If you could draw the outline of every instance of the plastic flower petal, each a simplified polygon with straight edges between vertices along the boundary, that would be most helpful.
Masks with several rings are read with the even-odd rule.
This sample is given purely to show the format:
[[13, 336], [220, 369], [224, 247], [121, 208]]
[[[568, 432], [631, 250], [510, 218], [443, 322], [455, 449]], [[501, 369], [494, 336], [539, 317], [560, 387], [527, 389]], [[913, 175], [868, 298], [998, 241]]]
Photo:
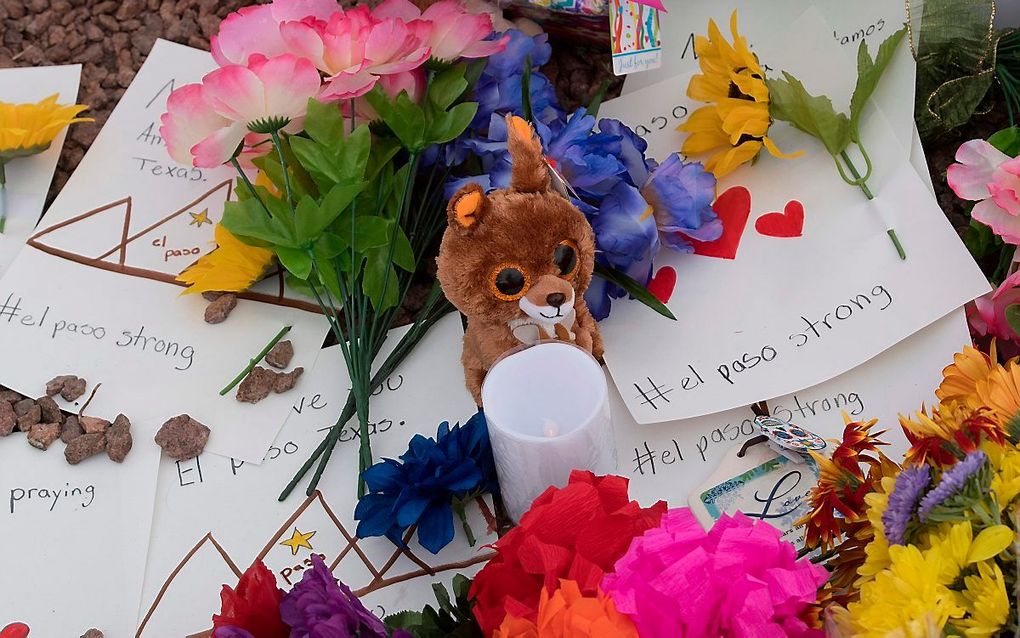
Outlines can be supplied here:
[[495, 40], [488, 39], [493, 33], [493, 24], [491, 16], [487, 13], [474, 13], [465, 8], [459, 0], [445, 0], [432, 4], [423, 12], [407, 0], [385, 0], [372, 13], [377, 16], [398, 18], [403, 21], [422, 20], [432, 24], [428, 39], [432, 58], [445, 62], [451, 62], [461, 58], [484, 58], [503, 50], [509, 38], [505, 36]]
[[218, 33], [210, 38], [210, 47], [213, 57], [220, 66], [233, 64], [246, 65], [253, 54], [271, 57], [291, 52], [280, 33], [280, 25], [289, 21], [305, 21], [326, 20], [341, 9], [335, 0], [275, 0], [271, 3], [244, 7], [227, 15], [220, 24]]
[[957, 163], [950, 165], [947, 170], [947, 180], [950, 186], [960, 198], [977, 202], [971, 212], [972, 218], [988, 226], [1008, 243], [1020, 244], [1020, 159], [1009, 157], [984, 140], [977, 139], [966, 142], [959, 147], [956, 155]]
[[274, 254], [273, 250], [248, 245], [234, 236], [222, 224], [217, 224], [214, 232], [217, 248], [202, 257], [193, 265], [179, 275], [176, 279], [188, 285], [183, 294], [210, 292], [236, 292], [245, 290], [258, 281], [273, 262]]
[[984, 139], [975, 139], [963, 143], [958, 149], [955, 156], [957, 163], [951, 164], [947, 169], [947, 182], [958, 197], [966, 200], [977, 201], [989, 198], [991, 195], [987, 185], [992, 182], [995, 169], [1010, 158]]
[[557, 589], [551, 594], [543, 588], [535, 621], [508, 615], [500, 626], [493, 634], [493, 638], [638, 638], [638, 633], [632, 621], [616, 609], [612, 600], [600, 591], [593, 596], [583, 596], [577, 583], [571, 580], [561, 580]]
[[[291, 634], [280, 616], [280, 604], [284, 594], [277, 586], [275, 575], [260, 561], [252, 564], [239, 579], [237, 586], [233, 589], [224, 584], [221, 593], [221, 612], [213, 616], [214, 637], [236, 635], [236, 630], [243, 630], [249, 633], [252, 638], [286, 638]], [[234, 630], [232, 634], [227, 628]]]
[[16, 157], [27, 156], [45, 151], [63, 129], [73, 123], [95, 121], [91, 118], [82, 118], [77, 116], [88, 107], [84, 105], [61, 105], [57, 103], [58, 94], [54, 94], [37, 103], [15, 104], [0, 101], [0, 165], [7, 161]]
[[710, 173], [706, 172], [701, 164], [696, 162], [684, 163], [677, 154], [673, 153], [651, 173], [641, 192], [653, 210], [657, 228], [662, 235], [663, 244], [675, 250], [692, 251], [692, 247], [679, 233], [701, 241], [713, 241], [719, 238], [724, 230], [722, 224], [712, 207], [715, 196], [716, 178]]

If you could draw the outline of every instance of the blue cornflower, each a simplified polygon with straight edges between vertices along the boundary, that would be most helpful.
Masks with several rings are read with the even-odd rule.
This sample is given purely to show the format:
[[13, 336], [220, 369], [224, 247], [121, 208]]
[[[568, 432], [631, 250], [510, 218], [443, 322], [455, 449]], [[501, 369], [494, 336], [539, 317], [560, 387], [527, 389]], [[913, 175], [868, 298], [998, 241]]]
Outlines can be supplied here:
[[926, 522], [928, 516], [932, 510], [960, 491], [964, 486], [967, 480], [981, 470], [987, 460], [987, 455], [979, 450], [970, 453], [955, 465], [944, 472], [937, 486], [929, 492], [921, 499], [918, 511], [919, 517], [922, 522]]
[[401, 455], [399, 460], [385, 459], [369, 468], [362, 475], [370, 491], [358, 501], [354, 518], [359, 521], [357, 531], [358, 537], [386, 536], [397, 545], [403, 545], [403, 534], [413, 525], [417, 525], [417, 535], [421, 546], [436, 554], [454, 538], [453, 500], [499, 491], [486, 423], [480, 411], [465, 423], [450, 428], [448, 421], [441, 423], [435, 439], [416, 434], [410, 441], [408, 451]]
[[930, 478], [930, 468], [926, 465], [907, 467], [897, 476], [893, 490], [889, 495], [887, 507], [882, 516], [883, 531], [890, 545], [900, 545], [905, 544], [905, 533], [906, 527], [913, 515], [915, 508], [929, 484]]

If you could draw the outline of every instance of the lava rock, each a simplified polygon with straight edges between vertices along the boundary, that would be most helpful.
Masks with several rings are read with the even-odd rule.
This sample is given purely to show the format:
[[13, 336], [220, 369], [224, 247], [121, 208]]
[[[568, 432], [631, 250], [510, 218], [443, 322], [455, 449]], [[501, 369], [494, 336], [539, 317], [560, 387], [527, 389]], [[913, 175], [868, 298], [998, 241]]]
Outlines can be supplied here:
[[60, 393], [67, 382], [77, 378], [75, 375], [58, 375], [46, 383], [46, 395], [51, 397]]
[[28, 432], [33, 425], [40, 423], [41, 419], [41, 408], [37, 405], [33, 403], [27, 412], [23, 416], [18, 417], [17, 422], [18, 429], [23, 432]]
[[53, 442], [59, 438], [61, 431], [61, 426], [57, 423], [40, 423], [32, 426], [27, 435], [27, 440], [32, 446], [45, 451]]
[[106, 432], [106, 451], [110, 459], [118, 463], [122, 462], [130, 451], [133, 443], [130, 431], [130, 421], [124, 414], [118, 414], [113, 423]]
[[103, 632], [98, 629], [94, 628], [91, 628], [79, 638], [104, 638]]
[[60, 424], [64, 421], [64, 416], [56, 402], [49, 396], [44, 396], [36, 400], [36, 404], [40, 407], [41, 413], [41, 421], [45, 423], [53, 423]]
[[265, 361], [271, 366], [278, 369], [285, 369], [289, 366], [294, 354], [293, 343], [289, 340], [285, 340], [277, 343], [265, 356]]
[[76, 415], [69, 415], [64, 421], [61, 428], [61, 433], [60, 437], [63, 442], [67, 444], [84, 434], [83, 430]]
[[83, 430], [87, 434], [103, 434], [110, 425], [110, 421], [98, 417], [80, 416], [78, 420]]
[[164, 423], [154, 437], [155, 441], [169, 457], [178, 460], [185, 460], [196, 457], [203, 451], [210, 434], [210, 429], [192, 418], [185, 413], [172, 418]]
[[219, 324], [226, 320], [237, 304], [237, 296], [232, 293], [227, 293], [222, 295], [208, 305], [205, 310], [204, 319], [208, 324]]
[[273, 389], [275, 393], [283, 393], [293, 388], [304, 371], [303, 367], [298, 367], [288, 373], [276, 373], [275, 383]]
[[9, 389], [0, 389], [0, 402], [6, 402], [12, 404], [16, 403], [24, 399], [25, 397], [21, 395], [21, 394]]
[[72, 402], [84, 395], [87, 385], [87, 380], [77, 377], [76, 377], [65, 383], [60, 393], [61, 396], [65, 401]]
[[17, 416], [13, 408], [9, 403], [0, 401], [0, 437], [10, 435], [17, 424]]
[[25, 416], [30, 411], [32, 407], [36, 405], [32, 399], [25, 398], [13, 404], [15, 412], [19, 418]]
[[266, 398], [275, 389], [277, 382], [277, 373], [268, 369], [259, 366], [255, 366], [238, 386], [236, 397], [237, 401], [255, 404]]
[[69, 442], [64, 450], [65, 458], [69, 464], [75, 465], [86, 459], [102, 452], [106, 446], [106, 441], [104, 433], [92, 433], [82, 435]]

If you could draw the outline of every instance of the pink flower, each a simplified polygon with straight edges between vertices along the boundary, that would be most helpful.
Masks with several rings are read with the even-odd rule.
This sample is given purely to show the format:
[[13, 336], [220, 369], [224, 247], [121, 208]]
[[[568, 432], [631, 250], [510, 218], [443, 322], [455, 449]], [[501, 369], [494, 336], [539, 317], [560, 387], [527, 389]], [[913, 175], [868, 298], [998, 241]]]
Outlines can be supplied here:
[[1020, 245], [1020, 158], [1010, 158], [986, 141], [978, 139], [966, 142], [960, 146], [956, 154], [957, 163], [950, 165], [947, 170], [947, 181], [959, 198], [978, 202], [972, 210], [972, 218], [985, 224], [1008, 243]]
[[[389, 97], [395, 99], [403, 90], [407, 93], [409, 98], [416, 103], [420, 101], [424, 94], [426, 81], [424, 69], [420, 68], [408, 72], [383, 76], [379, 78], [378, 84]], [[354, 100], [354, 104], [356, 119], [360, 122], [370, 122], [380, 119], [378, 114], [364, 97], [360, 97]], [[350, 117], [350, 100], [342, 100], [340, 104], [342, 114], [346, 117]]]
[[341, 9], [335, 0], [275, 0], [270, 4], [248, 6], [230, 14], [221, 22], [218, 33], [212, 37], [210, 42], [212, 55], [219, 65], [246, 64], [250, 56], [257, 53], [267, 57], [273, 57], [290, 52], [280, 33], [280, 25], [285, 22], [306, 20], [310, 22], [324, 21]]
[[980, 336], [988, 336], [1007, 341], [1016, 341], [1020, 338], [1009, 324], [1005, 315], [1007, 308], [1020, 302], [1020, 271], [1008, 277], [995, 291], [974, 299], [972, 306], [968, 304], [967, 313], [968, 319], [973, 331]]
[[306, 21], [285, 23], [281, 27], [281, 34], [287, 44], [296, 54], [309, 60], [329, 77], [320, 97], [325, 100], [338, 100], [361, 96], [375, 86], [380, 76], [409, 72], [421, 66], [431, 54], [427, 43], [431, 25], [422, 21], [406, 21], [395, 18], [380, 18], [372, 14], [366, 6], [362, 5], [346, 12], [335, 13], [324, 26]]
[[249, 125], [260, 120], [279, 118], [289, 121], [282, 130], [295, 133], [301, 129], [308, 102], [320, 89], [319, 75], [312, 63], [289, 54], [269, 59], [256, 55], [252, 56], [248, 65], [229, 65], [212, 71], [203, 78], [202, 83], [184, 86], [172, 93], [167, 102], [167, 112], [162, 115], [161, 135], [166, 142], [170, 155], [178, 162], [199, 167], [216, 167], [229, 160], [249, 133]]
[[462, 58], [478, 58], [487, 57], [503, 50], [510, 37], [504, 36], [497, 40], [486, 39], [493, 34], [493, 18], [487, 13], [475, 13], [468, 10], [457, 0], [443, 0], [430, 6], [423, 12], [408, 0], [385, 0], [372, 11], [376, 17], [394, 17], [405, 21], [422, 20], [431, 23], [432, 27], [428, 40], [432, 58], [449, 62]]
[[613, 600], [618, 610], [634, 620], [641, 636], [753, 636], [768, 638], [823, 636], [822, 632], [811, 628], [803, 619], [817, 599], [817, 588], [827, 580], [827, 570], [804, 559], [797, 561], [795, 546], [782, 540], [779, 530], [761, 521], [755, 522], [742, 514], [731, 517], [724, 515], [707, 534], [687, 508], [669, 510], [657, 525], [632, 541], [628, 550], [615, 564], [615, 571], [603, 577], [601, 587]]

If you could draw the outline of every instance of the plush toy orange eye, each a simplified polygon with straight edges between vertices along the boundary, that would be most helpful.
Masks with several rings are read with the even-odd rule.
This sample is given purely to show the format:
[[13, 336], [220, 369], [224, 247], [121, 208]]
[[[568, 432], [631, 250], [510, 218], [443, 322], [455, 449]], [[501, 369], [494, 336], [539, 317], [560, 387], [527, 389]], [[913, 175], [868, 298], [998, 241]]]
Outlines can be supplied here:
[[525, 270], [515, 263], [502, 263], [495, 267], [491, 272], [489, 280], [490, 290], [495, 297], [504, 301], [516, 301], [525, 295], [531, 284], [530, 277]]
[[564, 240], [559, 243], [554, 250], [553, 257], [553, 263], [558, 269], [559, 276], [569, 280], [576, 274], [578, 265], [576, 244], [569, 240]]

